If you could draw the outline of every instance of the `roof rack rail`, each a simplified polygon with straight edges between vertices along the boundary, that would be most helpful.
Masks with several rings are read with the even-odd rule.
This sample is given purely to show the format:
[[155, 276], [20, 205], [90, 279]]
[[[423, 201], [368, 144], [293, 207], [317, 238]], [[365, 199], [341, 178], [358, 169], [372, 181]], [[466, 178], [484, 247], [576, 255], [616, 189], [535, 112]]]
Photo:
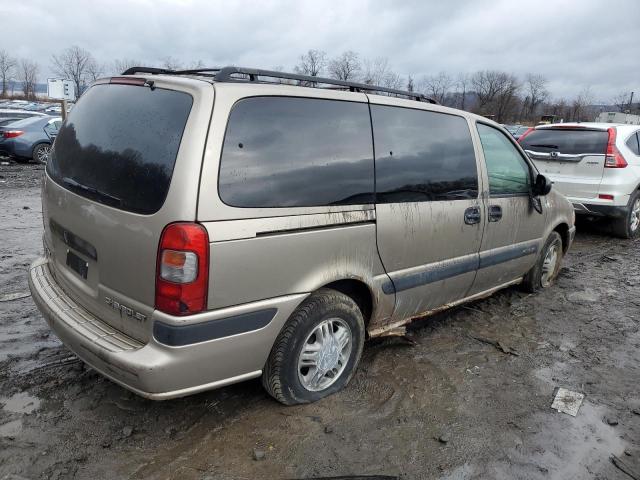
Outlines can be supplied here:
[[[420, 93], [396, 89], [375, 85], [335, 79], [274, 71], [230, 66], [221, 68], [215, 76], [215, 82], [241, 82], [245, 81], [256, 82], [260, 82], [259, 77], [266, 77], [282, 79], [293, 80], [300, 82], [304, 82], [309, 86], [315, 86], [319, 84], [333, 85], [347, 88], [351, 91], [356, 92], [362, 92], [366, 91], [375, 92], [382, 92], [400, 96], [405, 96], [418, 101], [425, 101], [429, 103], [437, 104], [437, 101]], [[234, 78], [234, 75], [244, 75], [246, 78]]]
[[265, 77], [303, 82], [305, 86], [317, 87], [319, 84], [336, 86], [348, 89], [353, 92], [382, 92], [394, 95], [407, 97], [414, 100], [437, 104], [437, 101], [420, 93], [390, 88], [382, 86], [328, 78], [258, 69], [230, 66], [219, 68], [203, 68], [180, 70], [172, 70], [148, 67], [131, 67], [121, 74], [129, 75], [138, 73], [180, 75], [184, 74], [203, 75], [213, 77], [215, 81], [220, 83], [243, 82], [250, 82], [273, 83], [259, 79]]

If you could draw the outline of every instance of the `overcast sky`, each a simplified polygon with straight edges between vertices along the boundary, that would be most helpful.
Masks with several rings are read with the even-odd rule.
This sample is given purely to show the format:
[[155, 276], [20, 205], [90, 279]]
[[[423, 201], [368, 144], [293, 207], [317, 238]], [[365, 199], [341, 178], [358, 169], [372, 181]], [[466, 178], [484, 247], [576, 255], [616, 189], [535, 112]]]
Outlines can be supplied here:
[[331, 56], [353, 49], [363, 57], [387, 56], [391, 67], [401, 75], [421, 76], [444, 71], [453, 75], [484, 69], [500, 69], [522, 76], [529, 71], [546, 75], [553, 96], [573, 97], [588, 86], [595, 101], [607, 101], [619, 93], [633, 90], [640, 96], [640, 0], [560, 0], [352, 1], [267, 1], [107, 0], [25, 0], [14, 2], [3, 0], [0, 4], [2, 23], [0, 47], [40, 63], [41, 81], [51, 74], [50, 56], [75, 43], [92, 52], [99, 62], [108, 63], [118, 58], [134, 58], [153, 65], [168, 55], [186, 63], [201, 59], [206, 65], [217, 66], [227, 64], [267, 68], [280, 66], [291, 69], [302, 53], [311, 48], [324, 50]]

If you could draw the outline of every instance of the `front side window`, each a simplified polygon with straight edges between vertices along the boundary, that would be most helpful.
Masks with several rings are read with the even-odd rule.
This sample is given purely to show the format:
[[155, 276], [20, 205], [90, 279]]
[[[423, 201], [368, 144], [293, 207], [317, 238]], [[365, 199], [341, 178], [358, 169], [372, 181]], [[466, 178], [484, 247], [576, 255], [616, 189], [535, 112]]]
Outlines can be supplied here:
[[231, 111], [226, 131], [220, 165], [219, 194], [223, 202], [233, 207], [301, 207], [373, 203], [374, 178], [373, 149], [368, 104], [320, 99], [281, 97], [253, 97], [238, 101]]
[[530, 179], [529, 166], [512, 142], [498, 129], [479, 123], [477, 127], [483, 149], [489, 181], [489, 188], [491, 196], [521, 194], [528, 194], [530, 190]]
[[452, 200], [477, 198], [478, 190], [477, 165], [468, 123], [463, 117], [435, 112], [397, 107], [374, 105], [371, 109], [374, 133], [376, 154], [376, 179], [377, 201], [381, 203], [416, 202]]

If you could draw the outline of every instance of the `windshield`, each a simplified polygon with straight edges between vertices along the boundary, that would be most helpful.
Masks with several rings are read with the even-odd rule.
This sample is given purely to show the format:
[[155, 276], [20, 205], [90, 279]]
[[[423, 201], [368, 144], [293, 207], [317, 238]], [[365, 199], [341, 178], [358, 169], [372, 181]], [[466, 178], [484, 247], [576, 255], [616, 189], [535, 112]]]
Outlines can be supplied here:
[[180, 143], [192, 103], [192, 97], [187, 93], [157, 88], [153, 90], [147, 87], [112, 84], [102, 84], [90, 88], [73, 110], [59, 132], [46, 170], [54, 181], [82, 196], [128, 211], [145, 214], [155, 213], [163, 205], [169, 186]]

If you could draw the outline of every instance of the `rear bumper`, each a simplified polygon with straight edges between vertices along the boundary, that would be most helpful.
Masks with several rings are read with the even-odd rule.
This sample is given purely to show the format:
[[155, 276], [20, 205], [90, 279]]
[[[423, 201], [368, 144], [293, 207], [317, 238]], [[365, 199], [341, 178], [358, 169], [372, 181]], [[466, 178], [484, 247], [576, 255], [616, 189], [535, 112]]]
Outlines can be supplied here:
[[[204, 313], [184, 318], [176, 318], [157, 313], [149, 321], [162, 326], [165, 344], [152, 337], [148, 343], [144, 344], [114, 329], [84, 309], [70, 298], [57, 283], [50, 269], [48, 259], [42, 258], [32, 264], [29, 275], [29, 284], [34, 301], [49, 325], [63, 343], [87, 364], [116, 383], [144, 397], [157, 400], [180, 397], [260, 376], [274, 341], [287, 319], [306, 294], [292, 295]], [[253, 331], [244, 331], [233, 323], [263, 311], [271, 311], [272, 317], [266, 325], [253, 323]], [[211, 325], [222, 325], [216, 331], [229, 336], [212, 335]]]
[[600, 217], [623, 218], [628, 214], [628, 206], [626, 205], [621, 206], [597, 204], [584, 203], [572, 202], [575, 210], [577, 214]]

